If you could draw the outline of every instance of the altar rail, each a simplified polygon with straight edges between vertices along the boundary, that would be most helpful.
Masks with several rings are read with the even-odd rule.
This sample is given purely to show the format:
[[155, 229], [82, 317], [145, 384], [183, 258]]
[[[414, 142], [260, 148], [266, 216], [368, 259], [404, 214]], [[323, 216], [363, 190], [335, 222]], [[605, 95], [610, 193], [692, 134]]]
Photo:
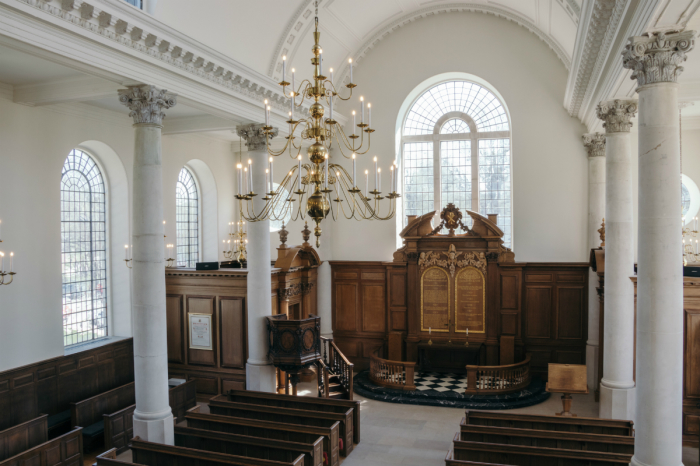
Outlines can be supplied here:
[[376, 354], [379, 350], [370, 356], [370, 367], [369, 378], [378, 385], [396, 389], [407, 390], [411, 391], [417, 389], [414, 382], [415, 366], [416, 363], [412, 362], [392, 361], [379, 358]]
[[466, 394], [484, 394], [507, 393], [518, 391], [524, 389], [529, 385], [531, 380], [530, 369], [530, 355], [528, 354], [524, 361], [512, 365], [492, 366], [466, 365], [468, 386], [465, 391]]

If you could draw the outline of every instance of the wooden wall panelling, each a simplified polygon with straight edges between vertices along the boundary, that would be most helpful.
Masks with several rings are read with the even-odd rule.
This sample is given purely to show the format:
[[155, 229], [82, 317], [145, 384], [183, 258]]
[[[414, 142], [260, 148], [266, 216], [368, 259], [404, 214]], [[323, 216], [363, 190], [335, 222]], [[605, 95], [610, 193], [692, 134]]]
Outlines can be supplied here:
[[221, 366], [228, 368], [245, 369], [245, 365], [247, 358], [247, 320], [245, 310], [245, 300], [241, 298], [231, 297], [219, 297], [219, 325], [220, 333], [219, 340], [221, 343]]
[[683, 442], [684, 446], [698, 447], [700, 443], [700, 282], [693, 278], [684, 278], [684, 372], [683, 395]]
[[69, 403], [91, 397], [110, 389], [133, 381], [133, 339], [124, 339], [96, 348], [39, 362], [0, 373], [0, 430], [13, 426], [37, 417], [41, 414], [54, 415], [69, 409]]
[[531, 372], [546, 378], [548, 363], [585, 364], [585, 348], [587, 337], [587, 308], [588, 264], [570, 263], [527, 263], [523, 270], [522, 329], [522, 339], [525, 351], [532, 355]]
[[168, 294], [166, 297], [166, 315], [167, 337], [168, 362], [185, 364], [186, 332], [187, 325], [185, 321], [184, 300], [184, 296], [180, 294], [176, 295]]
[[389, 311], [388, 316], [387, 329], [391, 332], [407, 332], [407, 281], [406, 268], [404, 265], [400, 266], [392, 266], [387, 266], [387, 307]]

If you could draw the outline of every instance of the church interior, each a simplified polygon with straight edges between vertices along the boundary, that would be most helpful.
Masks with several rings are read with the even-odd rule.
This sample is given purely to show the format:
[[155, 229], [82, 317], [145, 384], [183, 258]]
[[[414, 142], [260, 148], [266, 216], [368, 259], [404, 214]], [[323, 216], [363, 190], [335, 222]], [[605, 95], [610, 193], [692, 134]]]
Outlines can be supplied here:
[[699, 0], [0, 0], [0, 466], [389, 466], [699, 466], [700, 433], [700, 54], [694, 47], [700, 20]]

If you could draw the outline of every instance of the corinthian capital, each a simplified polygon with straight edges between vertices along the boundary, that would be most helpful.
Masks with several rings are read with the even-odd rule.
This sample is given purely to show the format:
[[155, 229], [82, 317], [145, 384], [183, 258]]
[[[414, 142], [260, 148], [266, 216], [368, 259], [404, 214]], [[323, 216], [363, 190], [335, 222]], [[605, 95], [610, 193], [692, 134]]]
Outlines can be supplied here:
[[685, 31], [680, 33], [647, 33], [643, 36], [631, 37], [623, 52], [623, 67], [634, 71], [630, 79], [636, 79], [639, 86], [663, 82], [675, 83], [683, 68], [680, 64], [687, 59], [686, 53], [694, 48], [694, 41], [695, 31]]
[[162, 126], [163, 119], [165, 116], [163, 110], [168, 109], [176, 105], [176, 94], [155, 87], [150, 85], [141, 85], [137, 86], [128, 86], [128, 89], [118, 89], [119, 101], [131, 110], [129, 114], [133, 119], [135, 124], [150, 124]]
[[589, 133], [582, 136], [583, 143], [588, 152], [588, 157], [605, 157], [605, 138], [604, 134], [600, 133]]
[[598, 118], [604, 121], [603, 127], [606, 129], [606, 133], [625, 132], [629, 132], [632, 125], [631, 118], [636, 114], [638, 106], [636, 100], [624, 100], [617, 99], [599, 103], [597, 107], [597, 114]]
[[[248, 124], [237, 126], [236, 129], [237, 135], [241, 137], [246, 141], [246, 145], [249, 151], [258, 151], [266, 149], [266, 136], [264, 130], [263, 131], [264, 124]], [[278, 135], [278, 128], [273, 128], [267, 137], [270, 139]]]

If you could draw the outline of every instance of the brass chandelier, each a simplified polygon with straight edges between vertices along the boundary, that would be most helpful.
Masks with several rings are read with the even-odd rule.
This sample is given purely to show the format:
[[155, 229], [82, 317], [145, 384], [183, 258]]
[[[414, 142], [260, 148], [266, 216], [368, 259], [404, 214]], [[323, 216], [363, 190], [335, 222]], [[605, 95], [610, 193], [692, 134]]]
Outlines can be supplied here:
[[[397, 192], [397, 174], [393, 163], [390, 168], [391, 180], [388, 191], [383, 197], [381, 187], [381, 170], [374, 156], [374, 190], [369, 190], [369, 170], [365, 170], [365, 192], [357, 186], [357, 157], [368, 153], [370, 149], [370, 136], [375, 130], [371, 128], [371, 104], [367, 104], [368, 119], [365, 123], [365, 101], [361, 96], [361, 121], [356, 125], [356, 114], [353, 110], [353, 134], [347, 136], [333, 116], [335, 98], [345, 102], [352, 98], [353, 90], [357, 85], [353, 83], [352, 62], [350, 58], [350, 83], [345, 86], [350, 91], [347, 97], [341, 97], [333, 83], [333, 70], [330, 68], [330, 81], [323, 74], [323, 62], [318, 25], [318, 0], [314, 3], [316, 8], [313, 54], [310, 62], [314, 68], [312, 80], [305, 79], [295, 90], [295, 70], [292, 68], [291, 83], [286, 81], [286, 57], [283, 57], [282, 85], [284, 95], [290, 96], [289, 135], [283, 148], [277, 152], [271, 149], [269, 142], [273, 129], [270, 123], [270, 108], [265, 100], [265, 124], [263, 128], [267, 150], [270, 156], [262, 200], [266, 202], [258, 212], [254, 209], [253, 198], [258, 195], [253, 191], [252, 161], [248, 159], [248, 168], [238, 164], [238, 193], [235, 197], [239, 200], [241, 216], [251, 222], [268, 220], [283, 221], [290, 216], [292, 220], [311, 218], [315, 225], [316, 246], [320, 247], [321, 222], [330, 216], [334, 221], [342, 215], [347, 219], [366, 220], [389, 220], [395, 216]], [[287, 153], [297, 161], [275, 190], [273, 181], [273, 158]], [[352, 160], [352, 175], [341, 165], [329, 162], [329, 153], [334, 139], [342, 156]], [[309, 110], [310, 117], [295, 120], [295, 110], [303, 105], [306, 99], [313, 100]], [[302, 163], [303, 140], [311, 142], [306, 151], [310, 163]], [[388, 201], [387, 210], [382, 214], [380, 208], [385, 197]], [[295, 131], [301, 126], [301, 141], [296, 142]], [[324, 119], [325, 108], [321, 101], [329, 107], [329, 116]], [[246, 172], [246, 187], [242, 186]], [[287, 93], [287, 86], [291, 86], [291, 91]]]

